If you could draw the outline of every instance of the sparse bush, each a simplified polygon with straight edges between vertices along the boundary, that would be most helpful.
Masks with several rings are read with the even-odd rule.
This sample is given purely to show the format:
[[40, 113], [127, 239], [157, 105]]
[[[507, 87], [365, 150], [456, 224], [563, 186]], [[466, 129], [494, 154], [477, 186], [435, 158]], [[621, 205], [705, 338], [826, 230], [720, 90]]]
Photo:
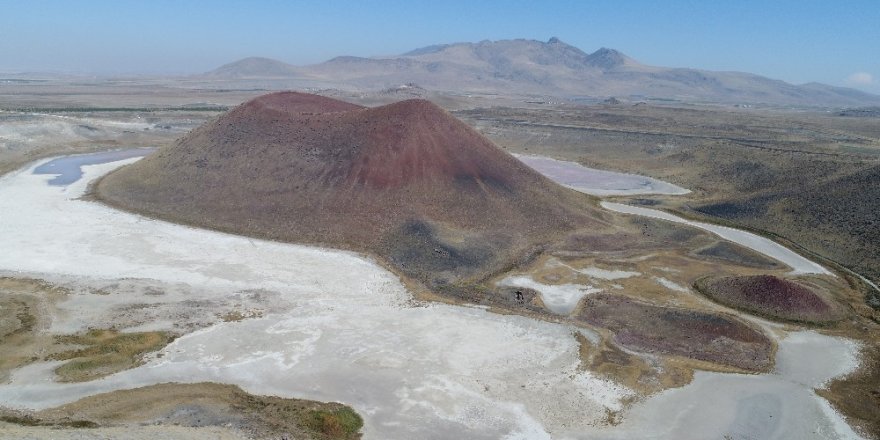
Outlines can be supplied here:
[[303, 423], [308, 429], [321, 434], [331, 439], [343, 439], [354, 438], [363, 426], [363, 420], [356, 412], [346, 406], [332, 411], [322, 410], [314, 410], [308, 413]]

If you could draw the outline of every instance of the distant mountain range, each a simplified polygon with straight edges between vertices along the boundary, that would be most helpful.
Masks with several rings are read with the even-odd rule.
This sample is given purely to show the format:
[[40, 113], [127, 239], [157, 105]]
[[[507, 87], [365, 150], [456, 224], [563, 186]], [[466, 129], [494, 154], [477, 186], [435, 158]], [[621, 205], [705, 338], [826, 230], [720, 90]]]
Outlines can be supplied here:
[[306, 66], [295, 66], [267, 58], [248, 58], [225, 65], [201, 76], [214, 79], [297, 79], [360, 89], [377, 90], [413, 83], [431, 90], [482, 93], [502, 93], [541, 94], [559, 96], [619, 97], [633, 100], [648, 99], [668, 99], [692, 102], [717, 102], [721, 103], [824, 106], [860, 106], [880, 104], [880, 96], [852, 89], [815, 83], [796, 85], [748, 73], [711, 71], [685, 68], [670, 68], [644, 65], [614, 49], [602, 48], [589, 54], [556, 38], [552, 38], [546, 42], [522, 39], [436, 45], [413, 50], [398, 56], [369, 58], [348, 56], [337, 57], [323, 63]]

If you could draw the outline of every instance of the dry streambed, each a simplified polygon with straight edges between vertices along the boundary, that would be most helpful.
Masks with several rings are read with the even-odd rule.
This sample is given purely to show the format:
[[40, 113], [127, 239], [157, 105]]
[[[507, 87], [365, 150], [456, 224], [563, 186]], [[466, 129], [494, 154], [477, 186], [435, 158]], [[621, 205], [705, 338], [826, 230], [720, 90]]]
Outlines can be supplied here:
[[[39, 362], [14, 370], [10, 382], [0, 387], [0, 403], [13, 408], [45, 409], [104, 392], [170, 382], [216, 382], [238, 384], [250, 393], [345, 402], [364, 416], [366, 438], [689, 438], [757, 436], [763, 438], [844, 438], [855, 435], [813, 388], [856, 367], [856, 347], [816, 333], [794, 332], [778, 341], [777, 364], [769, 375], [747, 375], [698, 372], [691, 384], [627, 405], [638, 393], [584, 368], [576, 333], [597, 338], [573, 327], [519, 316], [493, 314], [477, 308], [415, 303], [396, 277], [369, 261], [349, 253], [248, 239], [151, 220], [78, 199], [89, 181], [125, 162], [84, 167], [84, 178], [66, 187], [48, 187], [46, 176], [32, 175], [29, 168], [0, 179], [0, 227], [16, 234], [0, 234], [0, 247], [16, 251], [0, 254], [0, 269], [16, 273], [27, 273], [85, 287], [60, 301], [49, 329], [83, 331], [77, 323], [95, 322], [131, 305], [147, 305], [119, 317], [122, 331], [175, 331], [187, 333], [147, 359], [142, 366], [88, 382], [62, 384], [55, 379], [53, 362]], [[813, 358], [831, 351], [838, 361], [832, 365]], [[774, 422], [754, 424], [747, 421], [770, 414]], [[194, 315], [172, 313], [174, 303], [188, 310]], [[120, 276], [136, 280], [136, 287], [118, 289], [129, 281]], [[156, 320], [141, 318], [156, 308]], [[212, 310], [211, 316], [197, 315], [204, 307]], [[623, 415], [609, 420], [608, 413]]]

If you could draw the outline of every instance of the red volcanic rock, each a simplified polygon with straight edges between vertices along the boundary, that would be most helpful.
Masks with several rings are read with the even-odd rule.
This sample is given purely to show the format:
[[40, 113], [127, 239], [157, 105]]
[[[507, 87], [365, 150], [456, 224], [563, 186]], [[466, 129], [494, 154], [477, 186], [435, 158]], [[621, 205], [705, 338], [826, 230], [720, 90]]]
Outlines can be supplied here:
[[282, 117], [299, 114], [315, 114], [341, 112], [360, 109], [364, 107], [342, 101], [332, 99], [317, 95], [294, 92], [280, 92], [261, 96], [245, 103], [236, 110], [236, 117], [242, 117], [249, 114], [254, 115], [264, 115], [268, 112], [274, 112], [278, 116]]
[[254, 236], [369, 251], [384, 258], [403, 272], [434, 283], [483, 274], [523, 252], [575, 227], [597, 227], [596, 212], [585, 196], [558, 186], [502, 150], [467, 125], [427, 100], [408, 100], [371, 109], [316, 95], [285, 92], [262, 96], [241, 105], [184, 136], [173, 145], [105, 177], [95, 189], [98, 196], [109, 203], [149, 215]]
[[714, 278], [700, 280], [696, 285], [698, 290], [712, 299], [720, 303], [774, 319], [805, 322], [820, 323], [840, 319], [840, 309], [811, 289], [798, 283], [770, 275], [759, 275], [755, 276], [738, 276]]

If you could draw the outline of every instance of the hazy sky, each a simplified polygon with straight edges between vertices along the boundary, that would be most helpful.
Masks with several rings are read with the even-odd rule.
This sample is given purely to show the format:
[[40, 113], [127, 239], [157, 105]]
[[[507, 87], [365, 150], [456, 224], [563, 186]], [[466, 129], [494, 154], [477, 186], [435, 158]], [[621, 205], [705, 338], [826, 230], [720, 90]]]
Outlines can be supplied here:
[[751, 72], [796, 83], [815, 81], [880, 93], [880, 0], [815, 0], [586, 1], [455, 1], [437, 0], [331, 1], [156, 1], [81, 1], [0, 0], [0, 71], [62, 71], [88, 73], [198, 73], [247, 56], [265, 56], [296, 64], [317, 63], [338, 55], [369, 56], [395, 54], [431, 44], [516, 38], [545, 40], [554, 36], [589, 53], [603, 46], [615, 48], [644, 63], [654, 65]]

